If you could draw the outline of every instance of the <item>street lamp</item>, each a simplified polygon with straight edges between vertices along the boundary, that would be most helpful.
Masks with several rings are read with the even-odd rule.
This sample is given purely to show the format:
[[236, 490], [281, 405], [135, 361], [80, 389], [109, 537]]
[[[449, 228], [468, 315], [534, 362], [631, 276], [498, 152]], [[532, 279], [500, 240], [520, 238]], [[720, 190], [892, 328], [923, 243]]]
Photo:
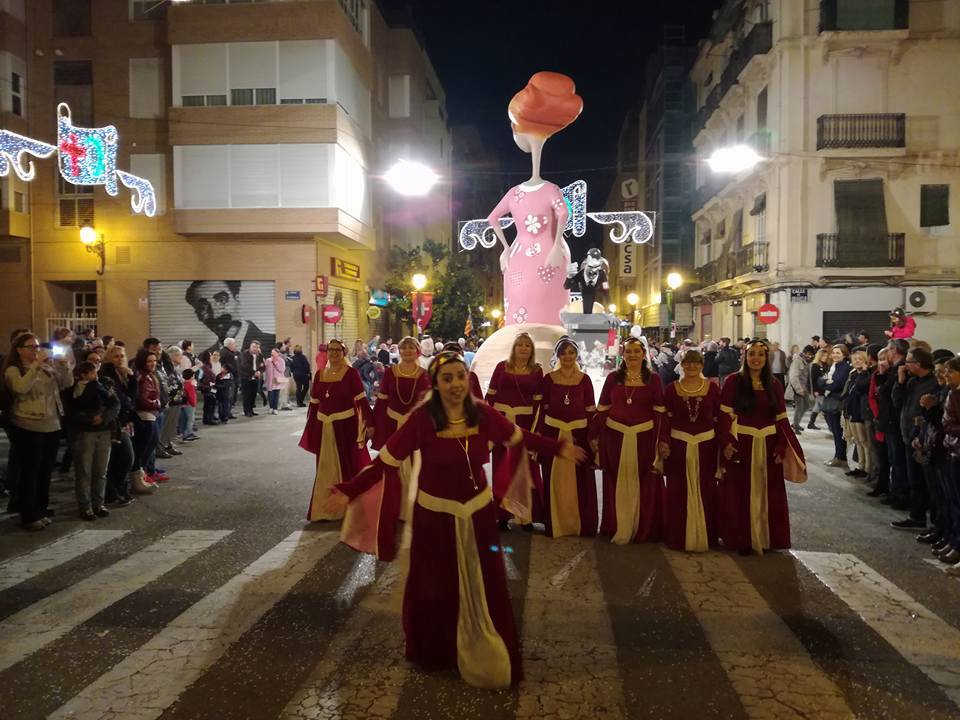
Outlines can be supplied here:
[[627, 302], [631, 307], [631, 315], [630, 319], [632, 323], [636, 324], [636, 308], [640, 300], [639, 295], [635, 292], [630, 292], [626, 298]]
[[615, 314], [617, 310], [617, 305], [613, 303], [610, 303], [608, 307], [608, 312], [612, 314]]
[[674, 292], [683, 285], [684, 280], [681, 274], [677, 272], [670, 272], [666, 278], [666, 282], [668, 289], [667, 295], [668, 317], [668, 322], [670, 329], [670, 336], [675, 337], [674, 320], [675, 314]]
[[80, 229], [80, 241], [84, 245], [87, 252], [94, 254], [99, 258], [100, 265], [96, 275], [103, 275], [105, 268], [105, 245], [103, 235], [99, 235], [93, 227], [89, 226], [85, 226]]
[[754, 168], [763, 158], [750, 146], [741, 144], [729, 147], [716, 149], [706, 161], [712, 171], [719, 174], [734, 174]]
[[491, 317], [495, 320], [499, 320], [502, 315], [501, 309], [495, 308], [490, 311], [490, 313]]
[[425, 288], [427, 283], [427, 279], [425, 275], [421, 273], [417, 273], [412, 276], [411, 280], [413, 288], [417, 291], [421, 291]]
[[407, 160], [399, 160], [388, 170], [384, 177], [386, 181], [394, 191], [401, 195], [408, 196], [425, 196], [439, 180], [439, 176], [430, 168], [420, 163]]
[[683, 285], [683, 278], [681, 274], [676, 272], [672, 272], [667, 275], [666, 280], [668, 287], [672, 290], [676, 290]]

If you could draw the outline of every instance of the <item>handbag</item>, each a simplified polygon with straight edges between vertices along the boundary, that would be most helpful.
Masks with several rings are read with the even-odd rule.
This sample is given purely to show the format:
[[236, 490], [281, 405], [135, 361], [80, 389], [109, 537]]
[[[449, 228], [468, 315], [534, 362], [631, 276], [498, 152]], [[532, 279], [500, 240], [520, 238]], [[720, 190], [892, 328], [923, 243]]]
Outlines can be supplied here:
[[829, 395], [822, 398], [820, 406], [823, 413], [836, 413], [840, 412], [842, 404], [841, 398], [833, 395]]

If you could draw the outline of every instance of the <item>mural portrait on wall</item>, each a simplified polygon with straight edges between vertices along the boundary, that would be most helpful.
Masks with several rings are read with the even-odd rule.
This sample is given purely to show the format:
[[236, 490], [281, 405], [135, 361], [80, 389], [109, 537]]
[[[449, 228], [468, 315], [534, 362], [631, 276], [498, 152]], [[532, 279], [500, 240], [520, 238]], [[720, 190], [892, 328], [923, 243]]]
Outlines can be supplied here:
[[257, 341], [265, 351], [276, 343], [275, 281], [227, 280], [196, 280], [192, 281], [150, 281], [150, 332], [165, 343], [191, 339], [197, 348], [220, 349], [226, 338], [234, 338], [240, 348], [246, 349], [252, 341]]

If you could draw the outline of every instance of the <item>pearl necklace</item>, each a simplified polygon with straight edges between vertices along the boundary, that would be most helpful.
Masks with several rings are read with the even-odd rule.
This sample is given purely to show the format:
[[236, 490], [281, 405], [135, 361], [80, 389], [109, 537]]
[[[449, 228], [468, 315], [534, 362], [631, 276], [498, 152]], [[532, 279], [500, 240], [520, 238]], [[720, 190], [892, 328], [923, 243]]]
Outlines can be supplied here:
[[[395, 384], [397, 397], [404, 406], [409, 406], [412, 402], [416, 393], [417, 385], [416, 379], [413, 383], [411, 391], [408, 398], [404, 399], [401, 393], [399, 379]], [[411, 378], [411, 377], [415, 378], [419, 372], [419, 368], [409, 375], [405, 374], [400, 370], [400, 365], [395, 366], [397, 373], [400, 377]]]

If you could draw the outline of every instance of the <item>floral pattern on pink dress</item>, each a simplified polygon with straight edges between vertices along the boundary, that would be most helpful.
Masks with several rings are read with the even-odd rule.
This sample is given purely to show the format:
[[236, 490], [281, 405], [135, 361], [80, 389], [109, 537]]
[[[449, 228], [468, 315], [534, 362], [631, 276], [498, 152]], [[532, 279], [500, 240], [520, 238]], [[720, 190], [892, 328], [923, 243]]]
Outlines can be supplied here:
[[568, 209], [559, 187], [549, 182], [545, 182], [534, 190], [521, 184], [507, 192], [488, 218], [489, 225], [494, 226], [508, 213], [513, 216], [517, 234], [509, 250], [509, 259], [504, 275], [504, 319], [506, 325], [531, 323], [560, 324], [559, 312], [569, 303], [569, 292], [564, 287], [566, 268], [546, 265], [546, 260], [552, 248], [558, 227], [567, 225]]

